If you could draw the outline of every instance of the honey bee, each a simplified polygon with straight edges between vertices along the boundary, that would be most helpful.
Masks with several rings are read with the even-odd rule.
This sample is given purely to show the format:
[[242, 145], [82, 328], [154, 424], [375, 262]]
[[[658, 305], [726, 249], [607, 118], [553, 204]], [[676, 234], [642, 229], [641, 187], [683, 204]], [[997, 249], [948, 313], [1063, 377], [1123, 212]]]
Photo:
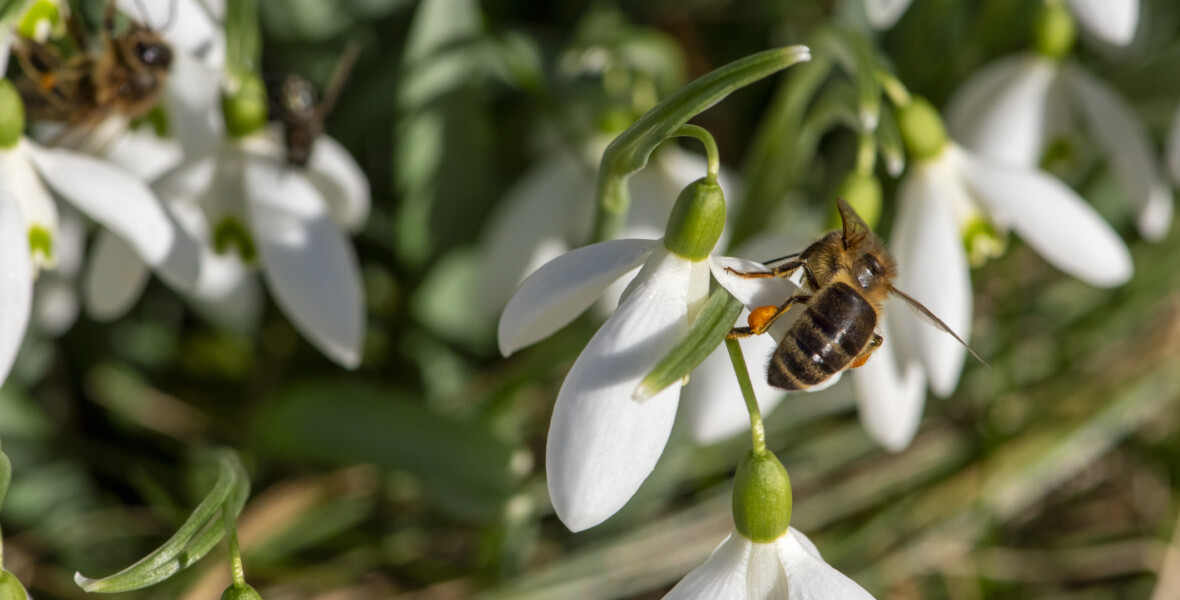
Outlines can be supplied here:
[[[70, 129], [92, 128], [109, 116], [123, 116], [129, 119], [140, 117], [155, 105], [164, 89], [172, 59], [172, 49], [157, 32], [146, 26], [133, 21], [125, 31], [115, 32], [116, 5], [114, 0], [108, 0], [103, 17], [100, 49], [94, 52], [80, 52], [66, 60], [56, 46], [26, 38], [21, 39], [14, 49], [25, 76], [17, 83], [29, 118], [62, 123]], [[71, 31], [79, 48], [87, 48], [85, 36], [79, 27], [72, 23]]]
[[898, 272], [897, 263], [881, 241], [842, 198], [837, 203], [843, 226], [842, 230], [833, 230], [799, 254], [786, 257], [786, 262], [768, 272], [743, 272], [728, 268], [729, 272], [744, 278], [789, 277], [802, 268], [804, 291], [793, 295], [780, 305], [759, 307], [750, 313], [749, 326], [732, 329], [730, 338], [762, 334], [793, 305], [802, 304], [807, 308], [790, 327], [770, 358], [767, 375], [769, 385], [788, 390], [803, 390], [818, 385], [844, 369], [861, 367], [884, 340], [875, 330], [881, 322], [884, 301], [891, 295], [901, 298], [924, 319], [951, 335], [979, 360], [984, 362], [954, 331], [919, 302], [892, 286]]
[[358, 50], [357, 45], [350, 45], [334, 70], [323, 98], [318, 100], [315, 88], [307, 79], [294, 75], [289, 75], [282, 80], [273, 96], [271, 109], [282, 126], [287, 164], [302, 167], [308, 165], [315, 140], [323, 131], [325, 117], [331, 110], [355, 61]]

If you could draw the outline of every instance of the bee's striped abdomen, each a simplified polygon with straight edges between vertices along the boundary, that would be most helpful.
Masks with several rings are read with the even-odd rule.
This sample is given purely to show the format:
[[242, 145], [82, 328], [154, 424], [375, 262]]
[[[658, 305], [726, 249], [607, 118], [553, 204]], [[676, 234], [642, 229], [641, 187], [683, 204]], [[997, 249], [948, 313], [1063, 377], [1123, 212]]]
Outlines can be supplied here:
[[789, 390], [804, 389], [819, 384], [846, 367], [860, 354], [872, 337], [877, 321], [876, 312], [863, 295], [846, 283], [837, 282], [823, 289], [808, 302], [806, 309], [793, 324], [773, 355], [768, 368], [768, 382], [773, 386]]

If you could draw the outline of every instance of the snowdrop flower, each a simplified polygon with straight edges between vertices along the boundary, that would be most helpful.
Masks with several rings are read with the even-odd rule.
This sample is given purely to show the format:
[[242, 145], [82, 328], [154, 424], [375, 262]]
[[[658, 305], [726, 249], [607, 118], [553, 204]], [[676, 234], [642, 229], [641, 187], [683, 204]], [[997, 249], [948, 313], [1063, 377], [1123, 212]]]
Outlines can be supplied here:
[[246, 76], [236, 91], [224, 100], [227, 137], [215, 153], [187, 162], [165, 176], [160, 187], [190, 237], [205, 247], [205, 264], [193, 298], [221, 312], [248, 311], [239, 304], [251, 294], [241, 286], [245, 266], [256, 266], [281, 309], [303, 335], [324, 354], [347, 369], [360, 364], [365, 322], [362, 285], [356, 253], [344, 233], [361, 227], [369, 210], [369, 183], [347, 151], [328, 136], [317, 137], [308, 167], [297, 168], [285, 163], [285, 149], [278, 129], [265, 127], [265, 101], [260, 80]]
[[12, 82], [3, 79], [0, 83], [0, 206], [0, 243], [4, 248], [0, 253], [0, 275], [4, 280], [0, 297], [0, 382], [7, 376], [29, 320], [33, 282], [40, 270], [50, 270], [58, 265], [59, 216], [50, 189], [80, 212], [121, 238], [144, 263], [176, 281], [195, 281], [198, 268], [196, 257], [177, 244], [176, 228], [146, 185], [127, 173], [103, 161], [67, 150], [44, 148], [21, 134], [24, 124], [23, 104]]
[[1073, 20], [1060, 4], [1045, 6], [1038, 32], [1037, 52], [1003, 58], [977, 72], [954, 96], [948, 108], [948, 125], [955, 138], [982, 157], [998, 162], [1032, 168], [1038, 165], [1049, 142], [1077, 129], [1073, 122], [1081, 120], [1098, 143], [1094, 145], [1110, 162], [1114, 172], [1124, 185], [1135, 211], [1139, 231], [1147, 239], [1157, 241], [1166, 236], [1172, 220], [1173, 202], [1170, 188], [1165, 181], [1146, 129], [1126, 102], [1110, 87], [1092, 75], [1079, 64], [1065, 59], [1073, 45]]
[[724, 224], [725, 201], [715, 174], [692, 183], [679, 196], [663, 239], [617, 239], [576, 249], [546, 263], [525, 280], [505, 308], [499, 324], [499, 346], [505, 356], [554, 333], [588, 308], [612, 282], [639, 267], [616, 311], [593, 336], [572, 367], [558, 394], [548, 437], [546, 461], [549, 490], [557, 515], [574, 532], [599, 524], [624, 505], [652, 471], [668, 439], [676, 412], [681, 386], [672, 385], [644, 400], [635, 400], [638, 384], [682, 338], [708, 294], [710, 272], [724, 285], [738, 287], [745, 281], [724, 271], [725, 264], [710, 255]]
[[773, 455], [763, 449], [751, 451], [740, 463], [735, 477], [733, 503], [735, 530], [713, 553], [705, 563], [691, 572], [665, 596], [665, 600], [709, 600], [722, 598], [730, 600], [767, 600], [788, 598], [792, 600], [871, 600], [872, 596], [854, 582], [824, 562], [814, 544], [800, 532], [789, 526], [792, 509], [792, 497], [787, 472]]
[[[1087, 31], [1105, 43], [1120, 46], [1124, 46], [1130, 43], [1134, 36], [1139, 16], [1139, 0], [1066, 0], [1065, 4]], [[879, 30], [890, 29], [910, 5], [911, 0], [864, 0], [866, 12], [871, 26]], [[1046, 0], [1050, 4], [1060, 4], [1061, 0]]]
[[[1128, 250], [1116, 233], [1072, 190], [1053, 177], [1036, 170], [991, 162], [970, 152], [949, 140], [937, 111], [924, 100], [916, 97], [909, 106], [899, 108], [898, 119], [913, 162], [898, 191], [899, 209], [891, 240], [900, 271], [896, 286], [925, 305], [966, 341], [970, 335], [972, 300], [966, 244], [975, 252], [991, 248], [1011, 228], [1052, 265], [1095, 286], [1117, 286], [1131, 278], [1132, 266]], [[854, 372], [868, 431], [885, 446], [896, 451], [907, 446], [920, 418], [925, 393], [915, 374], [920, 369], [934, 394], [945, 398], [957, 385], [967, 350], [952, 337], [925, 322], [893, 300], [887, 308], [885, 343], [864, 366]]]

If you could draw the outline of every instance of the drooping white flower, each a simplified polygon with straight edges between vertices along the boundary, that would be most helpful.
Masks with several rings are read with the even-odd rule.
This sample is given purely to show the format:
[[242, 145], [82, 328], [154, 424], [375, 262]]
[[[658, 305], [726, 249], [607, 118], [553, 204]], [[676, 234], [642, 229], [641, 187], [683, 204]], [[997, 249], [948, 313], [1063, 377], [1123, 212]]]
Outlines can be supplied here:
[[663, 600], [713, 600], [717, 599], [738, 600], [871, 600], [872, 596], [852, 580], [824, 562], [814, 544], [804, 535], [791, 527], [778, 539], [768, 543], [758, 543], [751, 541], [735, 531], [716, 549], [706, 562], [692, 571], [665, 596]]
[[1171, 190], [1165, 180], [1147, 131], [1132, 109], [1114, 90], [1073, 61], [1062, 61], [1031, 53], [1006, 57], [978, 71], [953, 97], [948, 109], [948, 124], [953, 137], [981, 156], [998, 162], [1032, 168], [1038, 165], [1048, 145], [1054, 140], [1077, 129], [1074, 124], [1080, 121], [1096, 142], [1093, 146], [1102, 153], [1123, 185], [1134, 212], [1139, 232], [1149, 240], [1158, 241], [1166, 235], [1172, 221], [1173, 203]]
[[[1108, 44], [1124, 46], [1132, 41], [1138, 24], [1139, 14], [1139, 0], [1067, 0], [1066, 5], [1087, 31]], [[897, 21], [909, 6], [912, 0], [864, 0], [866, 12], [871, 26], [879, 30], [891, 28]]]

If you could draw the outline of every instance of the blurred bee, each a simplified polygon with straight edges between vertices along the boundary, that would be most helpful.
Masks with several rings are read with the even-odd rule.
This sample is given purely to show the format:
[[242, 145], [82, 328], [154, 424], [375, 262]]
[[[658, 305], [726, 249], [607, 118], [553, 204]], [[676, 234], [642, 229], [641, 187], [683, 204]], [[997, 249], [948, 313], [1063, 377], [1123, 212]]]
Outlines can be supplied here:
[[318, 99], [313, 85], [303, 77], [292, 75], [285, 77], [272, 95], [271, 110], [282, 126], [287, 163], [301, 168], [308, 164], [315, 141], [323, 131], [325, 117], [329, 114], [355, 62], [358, 51], [357, 45], [350, 45], [337, 64], [322, 99]]
[[[155, 105], [164, 89], [172, 59], [172, 49], [157, 32], [146, 26], [133, 21], [125, 31], [115, 32], [116, 5], [114, 0], [108, 0], [103, 17], [100, 48], [93, 52], [81, 52], [65, 60], [56, 46], [26, 38], [19, 40], [14, 49], [26, 78], [17, 81], [29, 118], [63, 123], [70, 129], [92, 128], [107, 117], [117, 115], [132, 119], [143, 115]], [[79, 48], [87, 48], [85, 36], [76, 22], [71, 22], [71, 31]]]
[[751, 312], [747, 326], [730, 331], [730, 338], [762, 334], [794, 304], [805, 304], [806, 309], [791, 326], [771, 357], [767, 375], [769, 385], [789, 390], [802, 390], [818, 385], [844, 369], [861, 367], [883, 342], [883, 337], [875, 332], [883, 315], [883, 304], [890, 294], [903, 300], [922, 317], [963, 344], [974, 357], [984, 362], [962, 339], [918, 301], [892, 286], [897, 274], [897, 263], [881, 241], [843, 199], [837, 199], [843, 229], [831, 231], [800, 254], [784, 257], [788, 261], [768, 272], [727, 271], [744, 278], [789, 277], [799, 269], [803, 270], [804, 291], [791, 296], [782, 305], [760, 307]]

